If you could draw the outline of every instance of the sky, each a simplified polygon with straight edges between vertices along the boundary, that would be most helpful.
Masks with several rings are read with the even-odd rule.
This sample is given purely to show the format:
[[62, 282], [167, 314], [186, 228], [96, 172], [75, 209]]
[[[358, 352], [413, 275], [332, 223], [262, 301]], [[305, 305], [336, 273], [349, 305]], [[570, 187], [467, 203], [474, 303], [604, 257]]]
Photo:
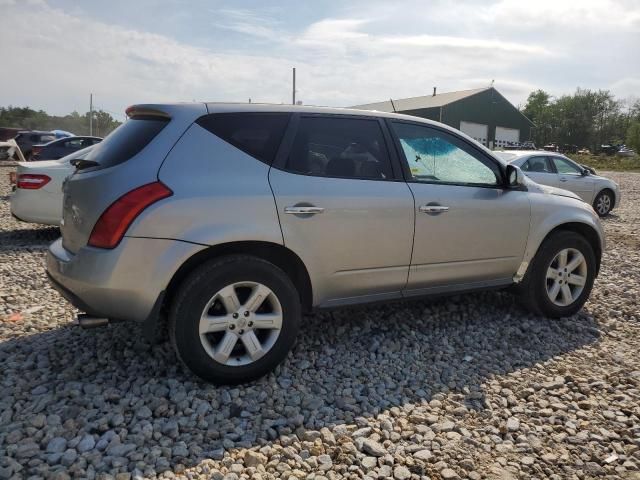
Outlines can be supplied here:
[[640, 98], [640, 0], [421, 0], [271, 1], [163, 0], [0, 0], [0, 106], [28, 106], [59, 115], [88, 110], [89, 94], [94, 93], [94, 105], [122, 120], [125, 108], [130, 104], [183, 101], [291, 102], [291, 67], [297, 68], [297, 98], [306, 104], [344, 106], [430, 94], [434, 86], [441, 92], [484, 87], [495, 81], [494, 86], [515, 105], [523, 105], [530, 91], [541, 88], [556, 96], [574, 92], [577, 87], [609, 90], [620, 99]]

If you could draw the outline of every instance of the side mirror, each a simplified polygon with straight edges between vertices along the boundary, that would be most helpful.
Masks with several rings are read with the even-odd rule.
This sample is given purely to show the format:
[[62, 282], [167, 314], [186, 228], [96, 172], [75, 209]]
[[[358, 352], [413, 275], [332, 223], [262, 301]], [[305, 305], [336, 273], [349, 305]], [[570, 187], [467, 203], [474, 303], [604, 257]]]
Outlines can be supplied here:
[[509, 187], [514, 188], [523, 187], [526, 183], [525, 176], [521, 169], [517, 166], [510, 164], [506, 168], [507, 183]]
[[596, 171], [592, 168], [586, 165], [581, 165], [582, 169], [583, 167], [582, 175], [585, 176], [592, 174], [595, 175], [596, 173]]

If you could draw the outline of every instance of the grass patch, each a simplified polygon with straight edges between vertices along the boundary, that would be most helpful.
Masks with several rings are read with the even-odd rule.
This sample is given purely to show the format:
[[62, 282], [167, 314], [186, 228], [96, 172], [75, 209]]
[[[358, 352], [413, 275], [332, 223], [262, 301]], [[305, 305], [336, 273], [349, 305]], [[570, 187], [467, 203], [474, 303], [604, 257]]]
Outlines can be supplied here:
[[628, 157], [597, 155], [589, 155], [567, 154], [567, 156], [578, 163], [592, 167], [597, 171], [601, 170], [620, 171], [629, 171], [640, 172], [640, 156]]

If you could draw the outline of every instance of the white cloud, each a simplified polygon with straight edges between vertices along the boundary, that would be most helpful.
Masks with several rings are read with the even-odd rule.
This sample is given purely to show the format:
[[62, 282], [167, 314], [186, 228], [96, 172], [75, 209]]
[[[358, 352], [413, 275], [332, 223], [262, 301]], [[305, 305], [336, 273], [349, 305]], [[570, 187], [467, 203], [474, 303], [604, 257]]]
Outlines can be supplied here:
[[[46, 109], [56, 114], [85, 108], [89, 92], [95, 92], [97, 105], [112, 111], [122, 111], [129, 103], [206, 100], [289, 102], [291, 66], [298, 67], [298, 97], [308, 104], [348, 105], [427, 94], [435, 84], [441, 92], [487, 85], [494, 78], [498, 89], [516, 104], [523, 102], [530, 91], [541, 87], [555, 94], [572, 92], [577, 85], [588, 88], [611, 88], [615, 94], [630, 95], [639, 90], [640, 66], [636, 51], [640, 38], [637, 3], [626, 0], [585, 3], [572, 0], [538, 0], [535, 7], [517, 0], [503, 0], [482, 6], [471, 0], [454, 3], [436, 0], [426, 9], [421, 1], [402, 5], [379, 3], [354, 4], [349, 11], [334, 11], [332, 15], [313, 19], [305, 24], [269, 12], [231, 8], [209, 12], [211, 38], [197, 46], [167, 36], [110, 24], [91, 16], [65, 12], [42, 3], [32, 6], [4, 2], [0, 49], [3, 66], [14, 74], [0, 76], [0, 86], [4, 102]], [[608, 8], [610, 17], [621, 19], [619, 25], [607, 18], [594, 27], [595, 16], [604, 16], [601, 8]], [[248, 41], [219, 45], [225, 36], [233, 34]], [[202, 13], [180, 11], [184, 22]], [[573, 31], [569, 37], [558, 22], [563, 22]], [[577, 21], [589, 27], [581, 29], [571, 26]]]
[[518, 28], [548, 28], [553, 25], [584, 29], [588, 28], [598, 30], [614, 28], [637, 28], [640, 24], [640, 3], [634, 0], [621, 1], [607, 0], [536, 0], [534, 4], [520, 0], [502, 0], [483, 10], [486, 20], [497, 23], [508, 22]]
[[272, 57], [218, 53], [184, 44], [163, 36], [127, 29], [73, 16], [48, 7], [39, 12], [21, 11], [0, 33], [0, 43], [12, 56], [3, 58], [5, 66], [16, 74], [2, 76], [0, 84], [7, 100], [19, 99], [34, 106], [46, 104], [60, 112], [82, 107], [90, 91], [96, 93], [96, 101], [108, 108], [122, 108], [133, 102], [199, 100], [246, 100], [247, 92], [263, 93], [265, 100], [277, 101], [286, 96], [283, 81], [276, 72], [288, 72], [289, 62]]
[[221, 17], [220, 20], [215, 21], [211, 24], [218, 28], [232, 31], [243, 34], [260, 38], [273, 39], [281, 37], [281, 34], [277, 31], [278, 23], [273, 19], [258, 15], [252, 11], [239, 9], [222, 9], [215, 11], [216, 17]]
[[496, 52], [511, 52], [523, 54], [552, 55], [549, 51], [539, 45], [523, 44], [492, 39], [439, 35], [409, 35], [403, 34], [385, 35], [365, 33], [362, 29], [372, 20], [362, 19], [324, 19], [309, 26], [296, 41], [302, 45], [318, 47], [346, 49], [350, 48], [369, 51], [370, 53], [393, 54], [407, 54], [406, 49], [432, 49], [449, 48], [473, 50], [484, 49]]

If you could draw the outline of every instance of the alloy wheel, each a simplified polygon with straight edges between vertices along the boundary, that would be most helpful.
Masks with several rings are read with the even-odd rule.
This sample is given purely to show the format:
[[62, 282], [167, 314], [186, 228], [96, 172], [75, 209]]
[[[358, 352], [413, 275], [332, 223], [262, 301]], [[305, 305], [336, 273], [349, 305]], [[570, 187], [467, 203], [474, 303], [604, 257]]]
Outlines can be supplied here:
[[601, 194], [603, 195], [600, 195], [596, 203], [596, 208], [597, 210], [600, 215], [605, 215], [610, 211], [611, 207], [611, 200], [610, 196], [606, 194]]
[[546, 291], [549, 298], [555, 305], [564, 307], [570, 305], [579, 298], [583, 290], [587, 280], [587, 263], [585, 258], [579, 250], [572, 248], [567, 248], [560, 251], [552, 260], [547, 270], [546, 277]]
[[280, 302], [272, 290], [260, 283], [245, 281], [231, 284], [218, 291], [209, 301], [202, 312], [199, 324], [199, 332], [202, 345], [210, 357], [217, 362], [229, 366], [238, 366], [251, 364], [265, 355], [274, 345], [282, 329], [283, 315]]

